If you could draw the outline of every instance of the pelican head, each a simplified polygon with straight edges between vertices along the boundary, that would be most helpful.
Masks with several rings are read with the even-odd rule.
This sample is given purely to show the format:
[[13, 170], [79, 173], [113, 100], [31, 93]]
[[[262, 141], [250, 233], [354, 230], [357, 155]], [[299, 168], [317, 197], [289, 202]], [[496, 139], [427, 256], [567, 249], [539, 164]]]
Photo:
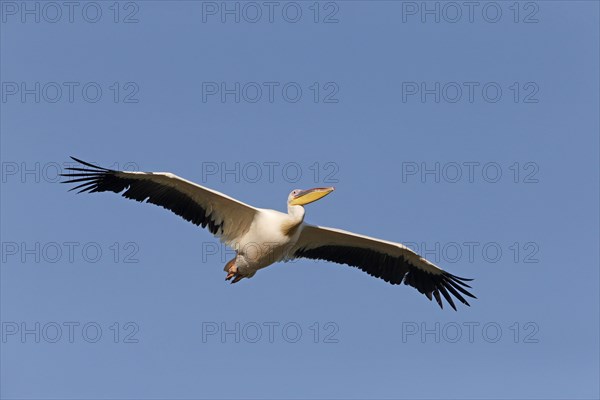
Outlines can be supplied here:
[[319, 188], [315, 188], [306, 190], [296, 189], [292, 191], [288, 197], [288, 202], [289, 206], [298, 205], [302, 206], [311, 203], [320, 199], [334, 191], [334, 187], [323, 187]]

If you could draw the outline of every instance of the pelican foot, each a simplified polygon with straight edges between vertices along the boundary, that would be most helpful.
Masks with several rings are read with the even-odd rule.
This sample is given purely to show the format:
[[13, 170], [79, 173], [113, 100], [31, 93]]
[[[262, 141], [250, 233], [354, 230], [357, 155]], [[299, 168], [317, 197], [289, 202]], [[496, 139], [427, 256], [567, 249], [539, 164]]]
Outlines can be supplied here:
[[239, 274], [238, 273], [238, 269], [236, 265], [235, 264], [235, 260], [237, 259], [233, 258], [235, 259], [229, 261], [226, 265], [225, 268], [226, 273], [227, 271], [227, 275], [225, 279], [227, 281], [231, 280], [231, 284], [238, 282], [246, 276]]
[[236, 276], [237, 274], [237, 268], [234, 264], [233, 266], [229, 268], [228, 273], [225, 279], [226, 281], [230, 280]]

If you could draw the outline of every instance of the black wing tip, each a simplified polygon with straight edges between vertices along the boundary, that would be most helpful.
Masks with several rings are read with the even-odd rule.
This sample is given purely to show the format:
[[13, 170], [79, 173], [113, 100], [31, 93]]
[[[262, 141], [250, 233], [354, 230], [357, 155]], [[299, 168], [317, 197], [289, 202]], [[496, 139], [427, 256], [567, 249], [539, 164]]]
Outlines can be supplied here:
[[[466, 306], [471, 307], [471, 305], [465, 300], [466, 301], [461, 301], [462, 304]], [[452, 303], [449, 303], [450, 305], [454, 310], [454, 311], [458, 311], [457, 307]], [[440, 298], [440, 302], [438, 302], [439, 307], [443, 310], [443, 301], [442, 303]], [[431, 298], [428, 300], [432, 301], [433, 299]], [[437, 303], [437, 298], [436, 301]]]
[[469, 282], [474, 280], [472, 279], [462, 278], [452, 274], [445, 271], [443, 271], [442, 276], [447, 280], [451, 282], [460, 287], [472, 288], [469, 284], [465, 283], [468, 281]]
[[77, 183], [81, 183], [69, 189], [69, 192], [80, 189], [77, 193], [90, 192], [97, 191], [101, 180], [103, 177], [116, 171], [101, 167], [84, 161], [70, 155], [70, 158], [88, 168], [72, 167], [64, 168], [66, 170], [71, 172], [61, 173], [60, 176], [67, 179], [60, 181], [60, 183], [68, 183], [72, 184]]
[[70, 156], [71, 159], [81, 164], [97, 170], [108, 171], [112, 171], [112, 170], [95, 165], [84, 161], [73, 156]]
[[453, 299], [460, 301], [463, 304], [469, 307], [471, 306], [467, 300], [462, 295], [477, 299], [477, 297], [464, 288], [472, 288], [463, 281], [471, 281], [474, 279], [461, 278], [444, 271], [441, 276], [441, 280], [435, 283], [435, 289], [430, 293], [426, 293], [426, 295], [431, 301], [431, 294], [433, 294], [440, 308], [443, 309], [443, 305], [442, 296], [450, 306], [456, 311], [458, 311]]
[[458, 276], [445, 271], [442, 273], [447, 277], [451, 278], [458, 281], [464, 281], [469, 282], [475, 280], [472, 278], [468, 278], [460, 277]]

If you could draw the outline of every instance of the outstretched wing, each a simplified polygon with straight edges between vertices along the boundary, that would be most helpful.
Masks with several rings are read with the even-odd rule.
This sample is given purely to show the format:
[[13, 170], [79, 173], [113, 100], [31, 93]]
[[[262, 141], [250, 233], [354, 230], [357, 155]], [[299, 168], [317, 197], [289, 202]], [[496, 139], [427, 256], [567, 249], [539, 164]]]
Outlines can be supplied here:
[[463, 295], [476, 298], [464, 288], [471, 288], [466, 282], [472, 280], [459, 277], [446, 272], [420, 256], [402, 244], [385, 241], [341, 230], [304, 224], [299, 239], [289, 254], [289, 258], [299, 258], [320, 259], [360, 268], [369, 274], [392, 284], [405, 284], [416, 288], [419, 292], [425, 294], [431, 301], [433, 296], [442, 309], [443, 305], [440, 294], [445, 298], [452, 308], [456, 309], [452, 296], [464, 304], [469, 306]]
[[222, 239], [225, 243], [230, 244], [243, 235], [249, 228], [258, 209], [216, 191], [201, 186], [170, 173], [119, 171], [104, 168], [70, 157], [74, 160], [89, 168], [66, 168], [71, 172], [61, 175], [70, 179], [61, 183], [78, 183], [72, 190], [80, 189], [78, 193], [87, 192], [91, 193], [109, 191], [120, 194], [124, 197], [138, 201], [155, 204], [167, 209], [198, 226], [208, 227], [209, 231]]

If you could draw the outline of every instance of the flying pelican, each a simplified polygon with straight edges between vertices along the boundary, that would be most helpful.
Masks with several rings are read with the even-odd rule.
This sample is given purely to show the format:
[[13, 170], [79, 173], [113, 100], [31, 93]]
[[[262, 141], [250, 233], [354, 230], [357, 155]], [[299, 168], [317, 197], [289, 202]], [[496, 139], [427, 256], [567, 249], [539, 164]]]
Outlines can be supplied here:
[[395, 285], [403, 283], [415, 288], [429, 299], [435, 298], [439, 306], [443, 308], [440, 293], [455, 311], [452, 295], [464, 304], [470, 306], [463, 296], [477, 298], [464, 288], [471, 288], [466, 282], [471, 280], [448, 273], [401, 244], [377, 239], [337, 229], [311, 225], [304, 222], [305, 211], [304, 206], [320, 199], [332, 192], [334, 187], [315, 188], [307, 190], [294, 190], [289, 194], [287, 202], [288, 213], [253, 207], [221, 193], [199, 185], [170, 173], [121, 171], [104, 168], [70, 157], [87, 168], [65, 168], [71, 172], [61, 175], [70, 178], [62, 183], [81, 183], [69, 190], [80, 189], [78, 193], [111, 191], [133, 200], [155, 204], [169, 210], [196, 225], [205, 227], [227, 245], [236, 250], [236, 256], [225, 265], [226, 279], [234, 283], [244, 278], [251, 278], [258, 270], [276, 262], [299, 258], [319, 259], [360, 268], [367, 273]]

